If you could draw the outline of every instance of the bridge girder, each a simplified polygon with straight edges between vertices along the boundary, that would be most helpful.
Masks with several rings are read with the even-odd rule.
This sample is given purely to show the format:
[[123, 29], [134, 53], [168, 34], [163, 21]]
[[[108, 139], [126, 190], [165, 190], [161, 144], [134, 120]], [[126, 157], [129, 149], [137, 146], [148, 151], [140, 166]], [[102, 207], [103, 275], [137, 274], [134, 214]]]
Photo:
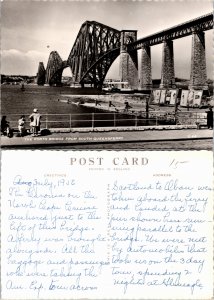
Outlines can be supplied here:
[[97, 86], [101, 86], [110, 67], [116, 58], [119, 56], [120, 52], [120, 48], [117, 48], [110, 51], [109, 51], [99, 58], [86, 72], [82, 77], [80, 81], [80, 83], [88, 83], [88, 82], [96, 84], [94, 85]]
[[74, 81], [81, 83], [91, 83], [99, 85], [103, 82], [108, 70], [112, 63], [119, 54], [116, 49], [120, 47], [120, 31], [110, 27], [94, 21], [86, 21], [81, 27], [71, 51], [67, 61], [71, 69], [72, 73], [74, 77]]
[[142, 48], [142, 46], [151, 46], [156, 45], [162, 43], [166, 40], [172, 40], [184, 37], [190, 35], [194, 32], [206, 31], [212, 29], [213, 29], [213, 14], [211, 13], [195, 19], [189, 21], [170, 28], [145, 37], [137, 40], [138, 41], [131, 43], [133, 44], [128, 45], [128, 50], [130, 51], [134, 50], [138, 50]]
[[[46, 71], [40, 68], [38, 72], [40, 77], [45, 75], [45, 83], [50, 85], [57, 84], [61, 84], [61, 81], [63, 69], [70, 66], [73, 77], [73, 81], [81, 83], [89, 83], [97, 86], [102, 84], [111, 65], [120, 53], [121, 41], [121, 31], [115, 29], [100, 23], [93, 21], [86, 21], [81, 27], [78, 34], [67, 61], [63, 61], [56, 51], [52, 51], [50, 54], [47, 66]], [[127, 52], [132, 58], [136, 65], [137, 59], [137, 55], [135, 51], [142, 48], [142, 46], [151, 46], [162, 43], [168, 40], [173, 40], [190, 35], [194, 32], [202, 32], [213, 28], [213, 13], [189, 21], [135, 41], [129, 41], [124, 44]]]
[[62, 60], [57, 51], [52, 51], [49, 56], [49, 59], [47, 64], [46, 73], [45, 83], [50, 85], [57, 84], [55, 85], [60, 85], [61, 83], [62, 73], [65, 67], [66, 68], [68, 66], [67, 61], [62, 61]]

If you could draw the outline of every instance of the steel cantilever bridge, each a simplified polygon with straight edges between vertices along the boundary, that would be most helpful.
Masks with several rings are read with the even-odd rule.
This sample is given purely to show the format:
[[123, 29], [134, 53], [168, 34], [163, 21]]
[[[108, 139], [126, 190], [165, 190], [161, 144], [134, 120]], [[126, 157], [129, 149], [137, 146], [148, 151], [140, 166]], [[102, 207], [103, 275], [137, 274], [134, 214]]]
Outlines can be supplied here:
[[[73, 46], [67, 60], [64, 62], [56, 51], [51, 51], [47, 65], [46, 71], [42, 62], [40, 61], [37, 76], [37, 84], [43, 84], [56, 85], [61, 84], [62, 73], [65, 68], [70, 67], [73, 77], [73, 81], [82, 85], [86, 84], [91, 84], [96, 87], [102, 86], [103, 82], [110, 67], [117, 57], [121, 54], [120, 70], [121, 76], [121, 80], [127, 80], [128, 72], [132, 77], [134, 73], [129, 72], [130, 67], [130, 62], [136, 69], [138, 68], [137, 55], [137, 50], [156, 45], [161, 43], [165, 43], [197, 33], [202, 33], [207, 30], [213, 29], [213, 14], [211, 13], [200, 17], [156, 33], [137, 40], [137, 35], [136, 30], [124, 30], [120, 31], [100, 23], [93, 21], [87, 21], [82, 24]], [[202, 45], [205, 43], [202, 39]], [[147, 62], [147, 68], [149, 62]]]

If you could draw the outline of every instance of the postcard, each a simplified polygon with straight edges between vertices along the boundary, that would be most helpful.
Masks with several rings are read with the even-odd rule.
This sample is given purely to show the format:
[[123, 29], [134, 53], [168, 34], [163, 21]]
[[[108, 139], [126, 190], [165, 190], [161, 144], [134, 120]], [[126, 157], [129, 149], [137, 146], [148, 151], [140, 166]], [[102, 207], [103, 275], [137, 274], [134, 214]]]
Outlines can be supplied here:
[[1, 272], [1, 299], [31, 300], [38, 299], [101, 299], [207, 300], [213, 297], [213, 109], [214, 104], [212, 72], [213, 38], [213, 11], [212, 0], [190, 1], [60, 1], [6, 0], [1, 3]]
[[208, 151], [153, 152], [141, 151], [48, 151], [13, 150], [2, 151], [1, 210], [1, 299], [184, 299], [211, 299], [213, 292], [213, 221], [212, 217], [213, 205], [213, 154]]
[[212, 150], [213, 132], [213, 113], [212, 109], [214, 105], [212, 73], [213, 37], [213, 12], [212, 1], [134, 1], [17, 1], [2, 1], [1, 10], [1, 100], [1, 144], [3, 148], [70, 149], [139, 149]]

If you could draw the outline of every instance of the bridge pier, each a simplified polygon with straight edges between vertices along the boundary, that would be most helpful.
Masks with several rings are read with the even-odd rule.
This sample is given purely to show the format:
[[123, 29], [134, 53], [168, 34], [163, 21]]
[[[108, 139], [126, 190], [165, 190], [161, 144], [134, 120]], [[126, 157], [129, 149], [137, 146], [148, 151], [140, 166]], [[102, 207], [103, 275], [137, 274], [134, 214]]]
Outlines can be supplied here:
[[145, 45], [143, 46], [142, 47], [142, 54], [141, 61], [140, 80], [140, 89], [143, 90], [150, 90], [152, 87], [152, 79], [151, 60], [151, 50], [150, 46]]
[[127, 51], [127, 44], [133, 42], [137, 40], [137, 31], [135, 30], [125, 30], [121, 31], [121, 37], [120, 58], [120, 80], [123, 82], [128, 82], [132, 90], [133, 89], [137, 89], [138, 87], [138, 67], [137, 50], [130, 52]]
[[190, 80], [189, 89], [198, 90], [208, 90], [207, 78], [206, 65], [205, 43], [205, 35], [203, 31], [199, 32], [193, 31], [192, 36], [192, 50], [191, 63], [191, 67]]
[[74, 80], [75, 82], [79, 82], [79, 75], [78, 77], [79, 73], [79, 61], [78, 56], [75, 57], [75, 61], [74, 76]]
[[161, 81], [160, 88], [174, 88], [175, 86], [175, 80], [174, 61], [173, 40], [165, 40], [163, 44], [162, 62], [161, 77]]

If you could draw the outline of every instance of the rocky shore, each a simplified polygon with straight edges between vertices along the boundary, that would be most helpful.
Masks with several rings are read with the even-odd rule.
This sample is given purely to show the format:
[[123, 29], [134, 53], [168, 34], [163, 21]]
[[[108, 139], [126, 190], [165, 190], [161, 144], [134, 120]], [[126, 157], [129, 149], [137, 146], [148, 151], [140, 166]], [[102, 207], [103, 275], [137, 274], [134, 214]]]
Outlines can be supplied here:
[[[69, 104], [78, 105], [85, 107], [94, 108], [94, 111], [97, 112], [101, 111], [129, 115], [146, 118], [147, 115], [151, 119], [157, 118], [162, 121], [163, 124], [165, 122], [172, 125], [175, 124], [175, 107], [168, 105], [161, 106], [153, 104], [149, 104], [148, 115], [146, 113], [146, 99], [147, 95], [137, 94], [110, 94], [102, 95], [96, 94], [98, 95], [63, 95], [60, 100]], [[176, 124], [184, 126], [187, 125], [192, 125], [195, 127], [197, 124], [198, 120], [203, 123], [206, 123], [206, 109], [194, 108], [187, 109], [187, 108], [178, 106], [176, 116]], [[129, 107], [130, 108], [126, 109], [127, 102]]]
[[[69, 104], [80, 105], [86, 107], [94, 108], [97, 110], [112, 112], [118, 112], [128, 114], [133, 114], [141, 112], [146, 112], [146, 95], [138, 94], [107, 94], [103, 95], [96, 94], [98, 95], [62, 95], [60, 101], [65, 102]], [[174, 106], [170, 106], [160, 107], [156, 105], [151, 104], [149, 107], [150, 111], [157, 111], [161, 113], [170, 112], [174, 113]], [[130, 107], [126, 110], [126, 102]]]

